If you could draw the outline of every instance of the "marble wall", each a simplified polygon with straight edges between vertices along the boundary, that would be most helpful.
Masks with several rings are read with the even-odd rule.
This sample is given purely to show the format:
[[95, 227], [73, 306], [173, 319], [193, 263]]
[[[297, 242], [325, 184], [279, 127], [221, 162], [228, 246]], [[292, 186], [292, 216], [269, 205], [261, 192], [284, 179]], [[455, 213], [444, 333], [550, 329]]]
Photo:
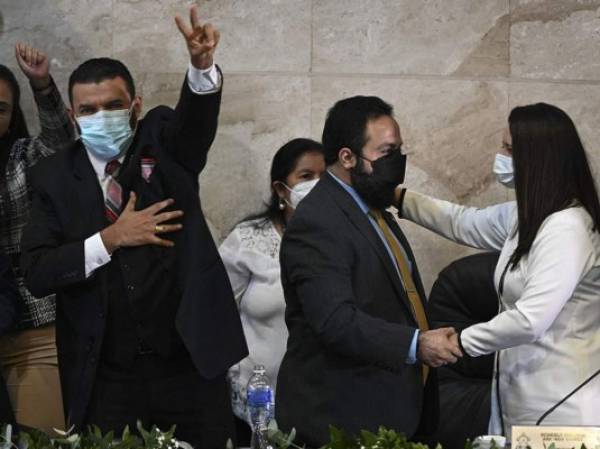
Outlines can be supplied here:
[[[464, 204], [485, 205], [507, 200], [511, 195], [491, 177], [491, 166], [509, 110], [516, 105], [539, 101], [552, 102], [564, 108], [575, 120], [596, 170], [600, 169], [600, 151], [596, 146], [600, 132], [600, 0], [197, 0], [202, 17], [219, 27], [223, 35], [216, 57], [225, 74], [224, 98], [219, 132], [201, 180], [201, 197], [216, 238], [220, 241], [238, 220], [259, 208], [268, 191], [268, 169], [273, 152], [288, 139], [299, 136], [319, 138], [327, 109], [339, 98], [357, 94], [375, 94], [394, 104], [409, 156], [407, 185], [411, 188]], [[171, 18], [177, 13], [185, 13], [189, 0], [0, 0], [0, 62], [13, 66], [13, 44], [18, 40], [29, 41], [50, 53], [54, 76], [64, 89], [69, 72], [86, 57], [106, 55], [122, 59], [132, 69], [147, 109], [158, 104], [175, 104], [187, 61], [185, 47]], [[470, 251], [405, 223], [428, 288], [444, 265]], [[31, 96], [25, 95], [25, 109], [33, 116]]]

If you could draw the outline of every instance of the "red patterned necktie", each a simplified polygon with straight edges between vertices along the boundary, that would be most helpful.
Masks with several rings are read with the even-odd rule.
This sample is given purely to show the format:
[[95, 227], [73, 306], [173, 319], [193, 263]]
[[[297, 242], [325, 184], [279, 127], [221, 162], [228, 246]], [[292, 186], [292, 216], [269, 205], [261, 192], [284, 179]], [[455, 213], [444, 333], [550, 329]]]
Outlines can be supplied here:
[[121, 212], [122, 200], [122, 190], [121, 186], [115, 178], [118, 174], [121, 164], [118, 160], [114, 160], [106, 164], [105, 172], [109, 177], [106, 193], [105, 204], [105, 214], [108, 220], [113, 223], [117, 220]]

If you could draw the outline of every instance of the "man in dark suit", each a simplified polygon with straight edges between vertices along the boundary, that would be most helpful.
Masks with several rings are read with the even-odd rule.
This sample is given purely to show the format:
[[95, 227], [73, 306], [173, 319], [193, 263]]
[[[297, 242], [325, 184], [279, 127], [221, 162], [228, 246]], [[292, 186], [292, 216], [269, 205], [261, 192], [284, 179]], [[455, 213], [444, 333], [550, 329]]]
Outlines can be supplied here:
[[405, 433], [408, 437], [421, 436], [433, 430], [438, 414], [436, 377], [428, 368], [456, 361], [461, 355], [454, 329], [448, 328], [430, 331], [427, 322], [425, 297], [416, 262], [408, 242], [394, 219], [385, 209], [392, 205], [399, 184], [403, 183], [406, 158], [401, 152], [402, 141], [399, 126], [392, 116], [392, 107], [377, 97], [353, 97], [338, 102], [329, 112], [323, 132], [323, 142], [328, 171], [299, 206], [284, 236], [281, 248], [282, 279], [287, 307], [286, 321], [289, 332], [288, 346], [279, 372], [276, 409], [278, 425], [285, 430], [295, 427], [302, 442], [314, 448], [328, 442], [328, 426], [333, 425], [354, 434], [364, 428], [375, 432], [380, 425]]
[[201, 25], [194, 6], [190, 12], [190, 26], [177, 16], [176, 21], [189, 49], [190, 64], [175, 111], [162, 105], [148, 112], [144, 120], [137, 120], [141, 112], [141, 98], [136, 96], [132, 77], [123, 63], [107, 58], [90, 59], [75, 70], [68, 83], [74, 117], [82, 137], [71, 149], [44, 160], [31, 174], [34, 197], [30, 221], [23, 235], [24, 269], [27, 286], [36, 296], [57, 293], [57, 343], [67, 425], [97, 424], [103, 430], [121, 432], [126, 425], [134, 426], [138, 417], [146, 427], [155, 424], [164, 429], [177, 424], [176, 435], [197, 447], [222, 449], [235, 430], [225, 375], [227, 369], [248, 354], [229, 281], [202, 213], [198, 192], [198, 175], [205, 166], [208, 151], [216, 133], [221, 94], [221, 72], [213, 65], [213, 55], [220, 34], [210, 25]]
[[[3, 248], [0, 248], [0, 336], [5, 335], [14, 329], [15, 325], [19, 322], [20, 316], [22, 309], [21, 299], [10, 260]], [[4, 379], [0, 374], [0, 424], [15, 424], [15, 420], [9, 396]]]

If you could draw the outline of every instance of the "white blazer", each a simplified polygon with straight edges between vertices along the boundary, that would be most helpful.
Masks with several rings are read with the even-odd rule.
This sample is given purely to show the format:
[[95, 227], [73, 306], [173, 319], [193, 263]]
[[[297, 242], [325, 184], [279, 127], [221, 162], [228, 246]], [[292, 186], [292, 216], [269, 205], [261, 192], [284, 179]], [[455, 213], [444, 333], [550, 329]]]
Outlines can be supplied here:
[[[528, 255], [520, 260], [516, 270], [507, 272], [498, 315], [488, 322], [474, 325], [464, 330], [461, 339], [465, 352], [474, 357], [496, 352], [499, 372], [493, 379], [490, 433], [510, 435], [511, 425], [533, 425], [549, 409], [600, 368], [600, 233], [592, 231], [593, 221], [583, 207], [572, 207], [549, 216], [540, 227]], [[501, 252], [494, 279], [497, 290], [503, 272], [518, 243], [516, 201], [480, 209], [461, 206], [412, 192], [406, 192], [401, 212], [403, 217], [453, 241], [477, 248]], [[566, 425], [600, 425], [600, 375], [544, 419], [543, 424]], [[501, 414], [504, 421], [504, 430], [501, 425]]]

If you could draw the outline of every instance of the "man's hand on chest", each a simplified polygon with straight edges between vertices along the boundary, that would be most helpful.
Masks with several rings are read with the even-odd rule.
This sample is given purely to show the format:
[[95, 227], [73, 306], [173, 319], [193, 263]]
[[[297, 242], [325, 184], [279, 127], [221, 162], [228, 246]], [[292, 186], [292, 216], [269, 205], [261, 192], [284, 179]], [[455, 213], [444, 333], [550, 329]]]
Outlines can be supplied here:
[[183, 210], [164, 212], [166, 208], [174, 204], [174, 200], [170, 199], [158, 202], [144, 209], [136, 211], [135, 206], [137, 197], [135, 192], [131, 192], [129, 200], [119, 218], [111, 225], [101, 231], [100, 235], [108, 253], [111, 254], [120, 247], [132, 247], [146, 245], [154, 245], [173, 248], [174, 244], [171, 240], [164, 239], [158, 236], [182, 230], [183, 225], [179, 223], [168, 223], [183, 216]]

